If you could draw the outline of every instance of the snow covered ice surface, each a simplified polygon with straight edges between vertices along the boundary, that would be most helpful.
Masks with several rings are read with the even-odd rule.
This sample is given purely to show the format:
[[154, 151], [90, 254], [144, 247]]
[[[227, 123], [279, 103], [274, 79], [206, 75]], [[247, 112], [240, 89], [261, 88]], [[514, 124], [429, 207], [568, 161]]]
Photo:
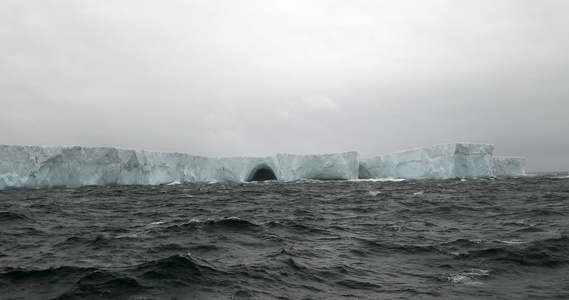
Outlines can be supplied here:
[[357, 152], [311, 155], [279, 154], [269, 157], [238, 157], [216, 158], [169, 152], [163, 152], [106, 147], [33, 146], [11, 145], [0, 145], [0, 189], [13, 188], [74, 187], [92, 185], [154, 185], [159, 184], [214, 181], [221, 182], [241, 182], [271, 179], [285, 181], [294, 181], [306, 179], [329, 180], [377, 179], [384, 178], [429, 179], [470, 178], [483, 178], [495, 176], [512, 176], [524, 173], [525, 158], [492, 157], [493, 146], [487, 144], [451, 143], [393, 153], [371, 158], [360, 158]]

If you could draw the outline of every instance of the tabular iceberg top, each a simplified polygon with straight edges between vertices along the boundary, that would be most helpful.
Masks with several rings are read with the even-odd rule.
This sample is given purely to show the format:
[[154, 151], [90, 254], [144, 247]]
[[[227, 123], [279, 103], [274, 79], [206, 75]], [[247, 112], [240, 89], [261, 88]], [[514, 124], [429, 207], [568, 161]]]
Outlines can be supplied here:
[[311, 155], [278, 154], [270, 157], [238, 157], [216, 158], [169, 152], [162, 152], [106, 147], [88, 147], [0, 145], [0, 189], [13, 188], [74, 187], [93, 185], [162, 184], [174, 182], [204, 182], [208, 181], [237, 182], [271, 179], [290, 181], [309, 179], [332, 180], [352, 180], [360, 178], [403, 178], [414, 179], [429, 178], [436, 179], [489, 177], [494, 176], [512, 176], [524, 173], [525, 158], [492, 158], [493, 146], [487, 144], [451, 143], [393, 153], [371, 158], [360, 158], [357, 152]]

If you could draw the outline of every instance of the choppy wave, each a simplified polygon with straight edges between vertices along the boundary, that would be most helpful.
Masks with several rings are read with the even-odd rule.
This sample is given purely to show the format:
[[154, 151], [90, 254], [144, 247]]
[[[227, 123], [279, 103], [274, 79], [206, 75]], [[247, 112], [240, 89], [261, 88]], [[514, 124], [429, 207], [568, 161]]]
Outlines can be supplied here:
[[480, 180], [333, 181], [269, 182], [250, 184], [213, 183], [117, 187], [90, 187], [75, 189], [17, 190], [0, 191], [0, 293], [4, 298], [89, 299], [428, 299], [488, 298], [507, 299], [532, 298], [569, 298], [569, 288], [566, 283], [569, 260], [569, 186], [565, 180], [549, 175], [504, 179]]

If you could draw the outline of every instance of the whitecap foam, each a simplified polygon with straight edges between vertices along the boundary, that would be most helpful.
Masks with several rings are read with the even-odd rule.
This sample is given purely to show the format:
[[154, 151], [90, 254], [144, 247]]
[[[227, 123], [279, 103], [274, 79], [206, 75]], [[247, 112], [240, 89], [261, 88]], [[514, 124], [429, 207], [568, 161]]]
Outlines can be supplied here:
[[138, 238], [139, 236], [139, 234], [137, 233], [132, 233], [130, 234], [117, 235], [115, 238], [115, 239], [132, 238]]
[[455, 274], [451, 273], [446, 278], [448, 281], [454, 284], [462, 284], [473, 285], [484, 284], [480, 281], [478, 279], [489, 276], [490, 272], [489, 270], [479, 269], [471, 269], [469, 270], [463, 271]]
[[[196, 218], [191, 218], [193, 219], [190, 219], [188, 223], [200, 223], [203, 221], [200, 221], [200, 220]], [[209, 218], [208, 217], [208, 221], [214, 221], [213, 219]]]
[[407, 179], [399, 178], [373, 178], [369, 179], [359, 179], [347, 180], [350, 181], [355, 181], [372, 182], [397, 182], [404, 181]]
[[391, 230], [400, 231], [402, 230], [401, 226], [397, 225], [392, 225], [389, 227]]
[[375, 196], [374, 197], [382, 193], [379, 191], [369, 191], [367, 194], [371, 196]]
[[510, 245], [524, 244], [525, 243], [524, 241], [516, 240], [497, 240], [497, 242]]
[[454, 284], [463, 284], [471, 282], [471, 278], [468, 277], [460, 274], [449, 274], [449, 275], [447, 278], [448, 281]]

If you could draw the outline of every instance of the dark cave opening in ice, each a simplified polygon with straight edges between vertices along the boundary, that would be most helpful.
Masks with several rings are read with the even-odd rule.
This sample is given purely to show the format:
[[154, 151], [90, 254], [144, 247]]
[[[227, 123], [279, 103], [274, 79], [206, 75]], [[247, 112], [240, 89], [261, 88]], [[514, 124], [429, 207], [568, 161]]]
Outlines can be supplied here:
[[277, 178], [273, 170], [268, 167], [263, 167], [258, 169], [251, 175], [247, 181], [260, 181], [273, 180], [277, 180]]

